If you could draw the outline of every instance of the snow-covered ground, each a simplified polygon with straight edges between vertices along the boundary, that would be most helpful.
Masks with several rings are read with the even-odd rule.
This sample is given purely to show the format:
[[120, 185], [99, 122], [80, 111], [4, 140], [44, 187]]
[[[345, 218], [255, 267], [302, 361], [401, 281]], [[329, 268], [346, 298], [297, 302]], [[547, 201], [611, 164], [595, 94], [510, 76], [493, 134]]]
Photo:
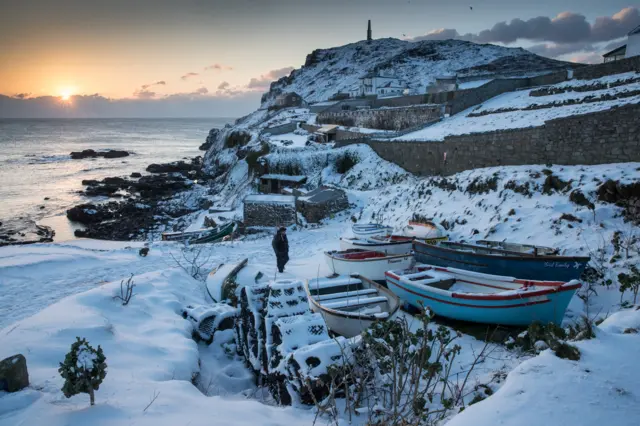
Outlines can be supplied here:
[[298, 132], [301, 134], [295, 133], [289, 133], [272, 136], [268, 138], [269, 142], [288, 148], [297, 148], [304, 147], [307, 141], [309, 136], [307, 132]]
[[[428, 127], [399, 137], [393, 140], [442, 141], [447, 136], [494, 131], [496, 130], [534, 127], [543, 125], [545, 121], [565, 117], [610, 109], [620, 105], [640, 103], [640, 94], [616, 99], [530, 110], [521, 110], [534, 104], [541, 105], [571, 100], [579, 101], [589, 97], [596, 97], [640, 90], [640, 82], [636, 81], [619, 86], [604, 89], [578, 92], [574, 91], [545, 96], [529, 96], [530, 90], [523, 90], [506, 93], [493, 98], [482, 104], [468, 109]], [[564, 88], [597, 84], [603, 84], [621, 81], [629, 81], [640, 77], [640, 73], [625, 73], [592, 80], [574, 80], [549, 86], [549, 88]], [[478, 116], [468, 116], [472, 114], [486, 113], [490, 114]], [[502, 109], [517, 109], [513, 111], [498, 112]]]

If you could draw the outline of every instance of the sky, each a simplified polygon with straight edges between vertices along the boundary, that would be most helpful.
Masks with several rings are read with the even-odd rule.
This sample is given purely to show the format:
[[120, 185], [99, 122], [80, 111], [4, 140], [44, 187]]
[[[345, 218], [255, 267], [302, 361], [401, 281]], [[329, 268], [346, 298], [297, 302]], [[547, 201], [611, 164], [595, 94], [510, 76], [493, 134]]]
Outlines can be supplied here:
[[374, 38], [393, 37], [411, 40], [455, 38], [529, 48], [536, 53], [555, 58], [586, 62], [600, 62], [601, 52], [624, 43], [622, 36], [640, 22], [639, 6], [627, 0], [463, 0], [100, 0], [0, 0], [0, 95], [0, 116], [7, 116], [7, 110], [27, 115], [46, 115], [55, 110], [64, 115], [111, 115], [126, 114], [142, 116], [240, 116], [258, 108], [261, 94], [268, 90], [269, 83], [303, 64], [307, 55], [314, 49], [339, 46], [365, 38], [367, 20], [372, 19]]

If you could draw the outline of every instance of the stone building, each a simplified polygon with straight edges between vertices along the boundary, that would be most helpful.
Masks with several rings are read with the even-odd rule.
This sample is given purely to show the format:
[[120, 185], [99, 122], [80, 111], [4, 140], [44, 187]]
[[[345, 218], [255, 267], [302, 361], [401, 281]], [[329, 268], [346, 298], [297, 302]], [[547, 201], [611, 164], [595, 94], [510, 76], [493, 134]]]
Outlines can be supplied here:
[[329, 217], [334, 214], [349, 208], [349, 203], [345, 192], [339, 189], [324, 187], [320, 187], [297, 198], [296, 205], [297, 210], [303, 215], [307, 222], [316, 223], [325, 218]]
[[268, 227], [289, 226], [297, 223], [296, 204], [296, 200], [294, 196], [282, 195], [247, 195], [244, 200], [244, 223], [245, 227]]
[[295, 92], [286, 92], [288, 93], [283, 93], [277, 96], [275, 100], [275, 106], [278, 108], [283, 108], [298, 107], [303, 106], [304, 102], [303, 98]]

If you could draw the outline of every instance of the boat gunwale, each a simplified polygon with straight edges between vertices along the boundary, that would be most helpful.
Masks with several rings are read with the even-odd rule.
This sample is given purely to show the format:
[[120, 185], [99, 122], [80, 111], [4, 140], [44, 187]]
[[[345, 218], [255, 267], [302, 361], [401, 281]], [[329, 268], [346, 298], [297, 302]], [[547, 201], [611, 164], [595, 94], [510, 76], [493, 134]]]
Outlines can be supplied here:
[[367, 281], [369, 285], [373, 285], [378, 291], [386, 294], [387, 303], [391, 304], [389, 298], [395, 299], [397, 303], [395, 309], [388, 311], [388, 316], [384, 318], [377, 317], [373, 314], [365, 314], [332, 309], [333, 308], [328, 308], [317, 302], [310, 293], [310, 280], [306, 279], [305, 288], [309, 301], [321, 311], [334, 316], [351, 319], [355, 319], [373, 321], [385, 321], [392, 317], [400, 308], [401, 302], [399, 297], [390, 290], [372, 280], [358, 274], [349, 275], [350, 278], [360, 279], [362, 282]]
[[[416, 239], [412, 243], [433, 248], [441, 251], [465, 254], [470, 254], [474, 256], [513, 260], [515, 259], [528, 261], [532, 260], [539, 261], [572, 261], [570, 260], [577, 261], [586, 262], [590, 261], [590, 257], [580, 256], [536, 255], [483, 247], [464, 243], [450, 242], [444, 242], [449, 245], [456, 245], [462, 247], [475, 248], [495, 252], [502, 255], [480, 253], [474, 252], [471, 253], [446, 247], [439, 245], [429, 244]], [[429, 255], [428, 253], [419, 251], [414, 246], [414, 252]]]
[[[378, 245], [385, 246], [405, 244], [413, 244], [414, 239], [410, 239], [407, 241], [372, 241], [364, 240], [360, 238], [341, 238], [341, 241], [346, 241], [350, 244], [355, 245], [360, 245], [365, 247], [368, 246], [374, 246]], [[353, 241], [357, 239], [359, 241]]]
[[[461, 293], [444, 290], [433, 287], [432, 289], [426, 288], [424, 290], [434, 295], [438, 295], [448, 297], [455, 299], [492, 301], [503, 300], [522, 300], [534, 297], [578, 289], [583, 285], [579, 281], [575, 280], [564, 282], [535, 281], [514, 279], [512, 282], [520, 284], [525, 288], [536, 283], [546, 283], [539, 286], [548, 287], [543, 289], [525, 293], [518, 293], [506, 295], [502, 295], [498, 293], [487, 294], [467, 293]], [[417, 284], [406, 280], [391, 271], [386, 271], [385, 275], [388, 281], [408, 292], [412, 293], [421, 297], [428, 297], [418, 292], [418, 290], [422, 290]], [[414, 291], [403, 287], [399, 285], [401, 283], [416, 290]], [[464, 280], [460, 280], [473, 284], [475, 282]], [[444, 303], [451, 303], [437, 299], [435, 299]], [[578, 281], [574, 284], [569, 284], [573, 281]], [[559, 283], [559, 285], [554, 285], [551, 283]], [[509, 291], [518, 291], [516, 289]]]
[[347, 259], [339, 257], [334, 256], [333, 253], [345, 252], [347, 250], [336, 250], [332, 251], [324, 251], [325, 256], [333, 260], [336, 260], [350, 262], [367, 262], [387, 260], [398, 258], [402, 258], [412, 256], [412, 255], [408, 253], [404, 254], [389, 254], [374, 250], [366, 250], [362, 252], [369, 252], [382, 253], [385, 255], [381, 257], [376, 257], [361, 259]]

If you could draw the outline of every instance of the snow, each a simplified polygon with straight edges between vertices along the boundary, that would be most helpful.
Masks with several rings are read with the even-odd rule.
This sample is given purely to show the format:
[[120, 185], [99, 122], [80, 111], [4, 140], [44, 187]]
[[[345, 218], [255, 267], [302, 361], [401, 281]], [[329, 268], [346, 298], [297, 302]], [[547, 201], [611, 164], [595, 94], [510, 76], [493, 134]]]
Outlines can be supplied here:
[[[578, 101], [591, 96], [613, 95], [626, 92], [640, 90], [640, 81], [605, 89], [580, 92], [570, 91], [563, 93], [538, 97], [529, 95], [530, 90], [523, 90], [510, 92], [497, 96], [478, 106], [473, 107], [423, 129], [403, 135], [392, 140], [442, 141], [446, 136], [486, 132], [498, 130], [524, 128], [541, 126], [548, 120], [606, 110], [623, 105], [640, 103], [640, 94], [618, 99], [529, 110], [522, 109], [535, 104], [540, 105], [571, 100]], [[598, 83], [608, 83], [616, 81], [631, 81], [632, 77], [639, 78], [640, 74], [636, 73], [627, 73], [591, 80], [574, 80], [546, 87], [553, 88], [587, 86]], [[494, 112], [504, 108], [515, 108], [518, 110], [506, 112]], [[469, 114], [492, 112], [487, 115], [469, 117]]]
[[268, 137], [269, 142], [279, 144], [287, 148], [298, 148], [303, 147], [306, 145], [308, 138], [308, 134], [286, 133], [287, 134], [282, 134]]
[[477, 88], [486, 84], [494, 80], [492, 79], [485, 79], [481, 80], [476, 80], [459, 83], [458, 88], [459, 90], [463, 90], [468, 89]]
[[476, 426], [502, 425], [516, 426], [539, 425], [542, 418], [545, 424], [562, 425], [598, 426], [605, 425], [628, 426], [637, 425], [640, 417], [640, 371], [637, 367], [636, 355], [640, 350], [640, 340], [637, 335], [616, 333], [620, 321], [628, 321], [632, 316], [635, 323], [640, 323], [640, 310], [617, 312], [596, 329], [597, 338], [576, 343], [582, 354], [579, 362], [559, 359], [549, 350], [521, 364], [509, 373], [505, 384], [493, 395], [485, 400], [471, 406], [448, 422], [446, 426], [460, 426], [472, 424]]
[[244, 199], [245, 203], [252, 203], [275, 204], [295, 204], [295, 197], [286, 195], [263, 194], [256, 194], [252, 195], [249, 195]]
[[77, 360], [76, 367], [79, 369], [84, 369], [88, 371], [93, 371], [93, 364], [97, 357], [96, 353], [92, 353], [86, 345], [80, 346], [77, 356]]
[[301, 182], [307, 178], [304, 176], [296, 176], [280, 174], [266, 174], [259, 177], [262, 179], [268, 179], [284, 181], [297, 182]]

